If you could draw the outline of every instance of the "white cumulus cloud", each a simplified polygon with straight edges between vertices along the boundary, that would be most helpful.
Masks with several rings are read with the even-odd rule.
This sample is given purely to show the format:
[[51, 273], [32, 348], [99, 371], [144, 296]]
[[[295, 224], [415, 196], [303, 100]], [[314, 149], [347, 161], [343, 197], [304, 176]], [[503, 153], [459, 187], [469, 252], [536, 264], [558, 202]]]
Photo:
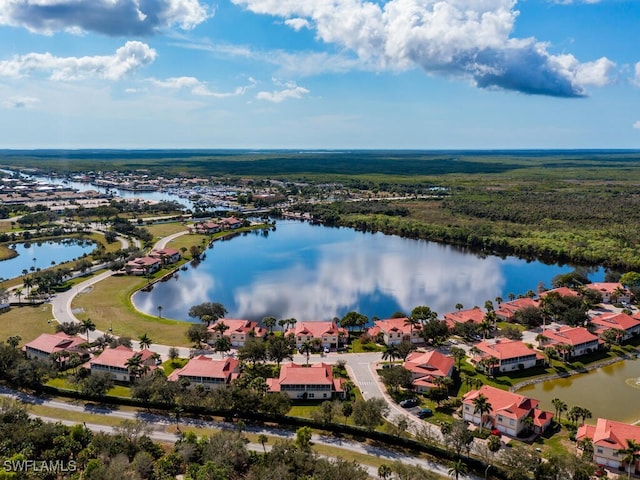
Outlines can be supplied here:
[[9, 60], [0, 61], [0, 76], [19, 78], [36, 73], [48, 73], [52, 80], [62, 81], [79, 80], [94, 78], [100, 78], [110, 80], [118, 80], [142, 66], [152, 63], [156, 57], [156, 51], [144, 43], [136, 41], [131, 41], [117, 49], [113, 55], [105, 56], [57, 57], [49, 53], [31, 53], [13, 57]]
[[129, 35], [150, 35], [161, 29], [177, 26], [183, 29], [190, 29], [203, 22], [210, 16], [209, 10], [197, 0], [0, 0], [0, 25], [6, 25], [22, 27], [34, 32], [49, 34], [61, 30], [74, 32], [90, 31], [112, 36]]
[[609, 82], [613, 63], [604, 57], [589, 63], [580, 63], [575, 57], [548, 53], [548, 45], [531, 38], [520, 39], [511, 37], [518, 14], [515, 0], [328, 0], [317, 1], [296, 0], [231, 0], [253, 13], [285, 18], [285, 23], [296, 29], [300, 24], [299, 19], [307, 20], [308, 28], [315, 30], [318, 40], [351, 51], [363, 64], [381, 69], [402, 70], [419, 66], [429, 73], [468, 78], [479, 87], [513, 90], [529, 94], [539, 94], [564, 97], [585, 96], [587, 86], [600, 86]]
[[299, 18], [294, 18], [292, 19], [287, 19], [284, 23], [292, 28], [296, 31], [298, 31], [302, 29], [303, 28], [309, 28], [310, 26], [309, 22], [305, 19]]
[[205, 96], [215, 98], [224, 98], [243, 95], [249, 89], [255, 85], [255, 81], [253, 78], [249, 78], [249, 84], [244, 86], [239, 86], [230, 92], [217, 92], [210, 89], [205, 82], [203, 82], [194, 77], [184, 76], [182, 77], [175, 77], [164, 80], [151, 80], [155, 85], [163, 88], [174, 89], [174, 90], [187, 89], [194, 95], [199, 96]]
[[256, 98], [259, 100], [263, 100], [275, 103], [280, 103], [287, 99], [300, 99], [310, 92], [309, 90], [303, 87], [299, 86], [294, 82], [289, 82], [282, 84], [276, 81], [273, 82], [285, 88], [269, 92], [267, 91], [261, 91], [257, 93]]

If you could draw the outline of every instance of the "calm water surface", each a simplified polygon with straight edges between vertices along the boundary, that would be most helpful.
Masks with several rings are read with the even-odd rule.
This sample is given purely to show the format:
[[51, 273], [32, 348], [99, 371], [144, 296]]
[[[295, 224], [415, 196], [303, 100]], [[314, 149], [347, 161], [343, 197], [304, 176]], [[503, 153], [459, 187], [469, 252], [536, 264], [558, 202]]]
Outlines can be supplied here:
[[[583, 374], [563, 379], [554, 380], [526, 387], [518, 391], [523, 394], [541, 400], [541, 407], [555, 413], [551, 400], [558, 397], [567, 404], [569, 409], [577, 405], [592, 411], [592, 418], [586, 422], [594, 424], [598, 417], [606, 418], [626, 423], [632, 423], [640, 421], [640, 359], [624, 361]], [[565, 412], [562, 418], [566, 418]]]
[[84, 253], [89, 254], [95, 249], [95, 245], [91, 242], [71, 239], [64, 240], [20, 243], [11, 245], [15, 249], [19, 256], [0, 262], [0, 277], [7, 279], [20, 276], [25, 269], [31, 271], [32, 267], [43, 269], [48, 268], [55, 264], [59, 264], [68, 261], [82, 257]]
[[[291, 221], [279, 221], [276, 231], [270, 231], [267, 236], [258, 232], [215, 243], [213, 248], [206, 251], [206, 259], [194, 268], [178, 272], [178, 278], [158, 283], [151, 292], [139, 292], [133, 298], [136, 308], [156, 316], [159, 304], [164, 317], [189, 320], [187, 313], [191, 306], [207, 301], [221, 302], [227, 309], [230, 317], [260, 320], [269, 314], [278, 318], [295, 318], [299, 320], [328, 320], [336, 316], [341, 317], [350, 310], [356, 310], [370, 317], [386, 318], [396, 311], [410, 312], [416, 305], [427, 305], [440, 314], [455, 310], [456, 303], [462, 303], [464, 307], [483, 306], [486, 300], [501, 296], [506, 299], [509, 292], [517, 294], [536, 288], [541, 280], [548, 286], [555, 275], [572, 271], [570, 266], [548, 265], [511, 258], [503, 259], [493, 256], [481, 257], [439, 244], [379, 234], [364, 233], [345, 228], [332, 228]], [[602, 270], [593, 275], [594, 280], [602, 280]]]

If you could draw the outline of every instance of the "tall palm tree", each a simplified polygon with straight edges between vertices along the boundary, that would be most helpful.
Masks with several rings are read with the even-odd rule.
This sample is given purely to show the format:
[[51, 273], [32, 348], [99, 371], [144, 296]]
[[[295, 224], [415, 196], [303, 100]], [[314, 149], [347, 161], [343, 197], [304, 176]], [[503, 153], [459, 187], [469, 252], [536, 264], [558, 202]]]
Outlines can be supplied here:
[[213, 331], [219, 333], [221, 339], [224, 335], [224, 332], [230, 328], [230, 327], [223, 322], [219, 321], [217, 322], [216, 322], [212, 328]]
[[553, 400], [552, 398], [552, 403], [556, 411], [556, 420], [558, 424], [559, 425], [561, 421], [561, 413], [567, 411], [568, 407], [566, 403], [560, 399], [558, 398], [554, 398]]
[[158, 313], [158, 317], [161, 318], [162, 318], [162, 313], [163, 307], [160, 305], [157, 306]]
[[125, 365], [127, 368], [131, 377], [137, 377], [141, 374], [143, 366], [142, 360], [142, 356], [140, 353], [136, 353], [125, 362]]
[[79, 328], [80, 333], [86, 333], [87, 339], [87, 343], [89, 343], [89, 333], [96, 330], [96, 326], [90, 318], [88, 318], [81, 321], [80, 330]]
[[464, 307], [462, 303], [457, 303], [455, 306], [455, 308], [459, 311], [463, 309]]
[[462, 362], [466, 357], [466, 353], [463, 348], [456, 347], [452, 347], [450, 351], [452, 357], [456, 360], [457, 364], [457, 368], [459, 372], [460, 371]]
[[270, 333], [273, 333], [273, 329], [277, 322], [276, 318], [272, 316], [266, 316], [268, 317], [264, 317], [262, 321], [264, 325], [268, 328]]
[[301, 354], [306, 354], [306, 364], [309, 365], [309, 362], [310, 354], [313, 350], [313, 345], [310, 341], [306, 341], [301, 344], [301, 345], [299, 349]]
[[461, 474], [463, 475], [467, 473], [467, 469], [466, 465], [462, 459], [458, 457], [458, 459], [450, 463], [450, 467], [448, 471], [448, 475], [455, 477], [455, 480], [459, 480], [459, 475]]
[[473, 401], [474, 407], [474, 414], [477, 413], [480, 415], [480, 432], [482, 432], [484, 428], [485, 415], [489, 414], [492, 410], [492, 406], [489, 402], [487, 398], [483, 394], [479, 394]]
[[398, 349], [397, 345], [393, 344], [391, 345], [387, 345], [384, 350], [382, 355], [382, 359], [385, 360], [389, 360], [392, 362], [396, 359], [398, 358]]
[[21, 288], [16, 288], [14, 292], [14, 294], [18, 299], [18, 303], [22, 302], [21, 301], [21, 297], [23, 293], [23, 289]]
[[25, 277], [23, 281], [23, 285], [27, 288], [27, 299], [28, 297], [29, 299], [31, 290], [34, 285], [34, 282], [32, 278], [30, 277]]
[[411, 316], [407, 318], [406, 318], [404, 322], [404, 326], [410, 326], [410, 334], [409, 341], [412, 342], [413, 336], [413, 329], [421, 324], [421, 320], [415, 317]]
[[139, 337], [140, 348], [142, 349], [146, 348], [147, 349], [151, 346], [152, 342], [152, 341], [146, 332]]
[[619, 455], [622, 455], [622, 460], [626, 466], [628, 477], [629, 480], [630, 478], [632, 468], [636, 469], [635, 468], [637, 462], [640, 457], [640, 443], [630, 439], [625, 440], [627, 444], [626, 448], [619, 451]]
[[386, 464], [381, 464], [378, 469], [378, 475], [380, 479], [384, 480], [389, 479], [392, 473], [392, 470], [390, 466]]

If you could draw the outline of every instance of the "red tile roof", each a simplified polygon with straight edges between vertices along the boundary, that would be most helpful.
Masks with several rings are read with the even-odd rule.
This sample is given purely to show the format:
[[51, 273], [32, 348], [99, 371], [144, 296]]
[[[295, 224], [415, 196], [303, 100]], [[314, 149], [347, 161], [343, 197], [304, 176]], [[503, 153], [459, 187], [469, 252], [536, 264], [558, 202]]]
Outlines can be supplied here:
[[519, 340], [497, 339], [494, 341], [482, 341], [475, 345], [482, 353], [482, 356], [493, 356], [501, 360], [505, 360], [513, 358], [531, 355], [535, 355], [536, 351], [526, 345], [526, 344]]
[[70, 336], [61, 331], [55, 334], [42, 334], [32, 341], [25, 345], [25, 349], [29, 348], [41, 351], [50, 354], [62, 351], [68, 351], [75, 350], [80, 345], [86, 343], [86, 340], [79, 337]]
[[543, 298], [551, 293], [556, 293], [560, 295], [561, 296], [571, 296], [575, 297], [580, 296], [580, 294], [574, 290], [571, 289], [567, 287], [558, 287], [558, 288], [545, 291], [540, 293], [539, 298]]
[[640, 325], [640, 320], [623, 313], [608, 312], [600, 315], [595, 315], [591, 317], [591, 322], [606, 329], [609, 328], [616, 328], [624, 330], [628, 330], [637, 326]]
[[449, 327], [452, 328], [455, 323], [464, 323], [471, 322], [477, 324], [481, 323], [484, 319], [486, 312], [478, 307], [474, 308], [447, 313], [444, 315], [444, 319]]
[[403, 365], [407, 370], [411, 371], [414, 377], [421, 376], [434, 376], [444, 377], [449, 376], [456, 361], [452, 358], [434, 350], [429, 352], [411, 352]]
[[501, 303], [496, 311], [495, 310], [496, 315], [502, 318], [509, 319], [513, 318], [516, 312], [523, 309], [527, 307], [539, 307], [538, 301], [532, 299], [528, 297], [526, 297], [507, 302]]
[[142, 350], [137, 352], [130, 348], [120, 344], [117, 348], [107, 348], [98, 356], [89, 361], [89, 365], [99, 365], [123, 368], [127, 368], [125, 363], [136, 354], [140, 353], [143, 364], [153, 356], [153, 352], [147, 349]]
[[[375, 321], [373, 328], [377, 327], [381, 331], [385, 333], [394, 332], [392, 333], [400, 332], [404, 335], [410, 335], [412, 329], [409, 325], [404, 323], [407, 321], [407, 317], [403, 317], [401, 318], [393, 318]], [[413, 327], [413, 331], [420, 331], [422, 327], [418, 325]]]
[[598, 340], [598, 337], [589, 332], [585, 327], [575, 327], [563, 326], [558, 328], [550, 329], [545, 330], [542, 334], [549, 339], [551, 343], [565, 343], [574, 346], [581, 344]]
[[611, 294], [612, 293], [619, 288], [623, 290], [627, 295], [629, 292], [621, 283], [615, 282], [595, 282], [590, 284], [585, 285], [586, 288], [593, 289], [599, 291], [603, 293]]
[[601, 446], [616, 449], [622, 449], [627, 448], [627, 439], [640, 442], [640, 426], [631, 425], [602, 418], [598, 418], [595, 427], [586, 425], [579, 427], [575, 439], [580, 440], [586, 437], [592, 439], [594, 446]]
[[339, 332], [344, 332], [345, 337], [349, 334], [345, 328], [338, 327], [336, 323], [331, 321], [313, 321], [309, 322], [300, 322], [296, 323], [295, 327], [287, 330], [285, 336], [292, 334], [297, 335], [311, 336], [315, 338], [320, 338], [323, 336], [328, 335], [337, 336]]
[[167, 379], [171, 381], [176, 381], [182, 376], [211, 378], [229, 380], [231, 374], [238, 371], [239, 367], [239, 361], [233, 358], [229, 358], [222, 360], [216, 360], [202, 355], [191, 359], [183, 368], [174, 370]]
[[291, 363], [281, 365], [280, 375], [278, 379], [267, 379], [270, 390], [274, 392], [281, 391], [281, 385], [332, 385], [335, 392], [343, 392], [342, 384], [344, 379], [334, 379], [331, 365], [323, 363], [312, 364], [308, 367], [302, 365]]
[[[530, 414], [532, 410], [537, 408], [539, 401], [519, 394], [510, 392], [486, 385], [477, 390], [473, 390], [464, 395], [463, 400], [463, 404], [473, 405], [474, 399], [481, 395], [485, 396], [492, 408], [491, 413], [493, 415], [499, 414], [509, 418], [521, 418]], [[548, 419], [553, 416], [550, 412], [545, 412], [544, 418]], [[534, 413], [534, 423], [536, 418], [540, 419], [542, 415]]]
[[229, 327], [224, 333], [225, 337], [232, 334], [247, 334], [251, 331], [255, 332], [256, 336], [262, 336], [266, 334], [266, 330], [263, 328], [258, 326], [257, 322], [241, 319], [235, 319], [221, 318], [209, 326], [208, 330], [213, 331], [214, 326], [219, 323], [223, 323]]

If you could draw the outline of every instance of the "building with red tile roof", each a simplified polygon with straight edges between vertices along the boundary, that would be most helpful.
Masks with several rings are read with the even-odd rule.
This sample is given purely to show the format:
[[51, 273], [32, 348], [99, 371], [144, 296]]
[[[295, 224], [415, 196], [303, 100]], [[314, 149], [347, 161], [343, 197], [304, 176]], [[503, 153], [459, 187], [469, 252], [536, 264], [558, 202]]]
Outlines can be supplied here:
[[[579, 427], [576, 434], [576, 441], [580, 441], [586, 439], [590, 439], [593, 444], [593, 461], [598, 464], [611, 468], [619, 469], [627, 472], [627, 465], [624, 463], [621, 451], [627, 448], [627, 440], [632, 440], [636, 442], [640, 442], [640, 426], [626, 424], [602, 418], [598, 418], [595, 426], [583, 424]], [[637, 474], [640, 472], [640, 462], [636, 461], [632, 467], [631, 472]]]
[[281, 365], [279, 378], [268, 378], [267, 382], [270, 392], [283, 392], [293, 399], [329, 400], [335, 397], [344, 398], [343, 378], [333, 378], [332, 367], [330, 364], [321, 363], [313, 364], [307, 367], [302, 365], [291, 363]]
[[632, 337], [640, 334], [640, 319], [631, 316], [625, 313], [607, 312], [597, 315], [592, 315], [590, 318], [591, 323], [596, 326], [596, 334], [600, 335], [605, 331], [612, 328], [621, 330], [627, 332], [623, 335], [622, 340], [626, 340]]
[[148, 367], [148, 371], [156, 367], [154, 359], [156, 354], [148, 349], [143, 349], [137, 352], [130, 348], [120, 344], [117, 348], [107, 348], [99, 355], [91, 360], [86, 364], [90, 369], [92, 374], [100, 372], [106, 372], [110, 373], [113, 379], [117, 381], [127, 382], [131, 381], [132, 376], [128, 368], [127, 363], [130, 359], [136, 355], [140, 355], [141, 359], [141, 366]]
[[475, 307], [475, 308], [457, 311], [444, 314], [444, 319], [451, 330], [454, 327], [456, 323], [467, 323], [480, 324], [484, 319], [487, 312], [479, 307]]
[[501, 338], [499, 339], [482, 341], [474, 346], [480, 352], [473, 355], [472, 361], [477, 364], [483, 360], [492, 357], [497, 358], [497, 363], [491, 367], [493, 371], [506, 372], [534, 367], [538, 364], [543, 362], [543, 356], [519, 340], [512, 340]]
[[150, 252], [148, 256], [152, 258], [160, 259], [163, 264], [173, 264], [181, 259], [181, 255], [179, 250], [171, 248], [165, 248], [161, 249], [155, 249]]
[[585, 285], [585, 288], [596, 290], [602, 294], [603, 298], [603, 303], [630, 302], [631, 301], [632, 293], [619, 282], [597, 282]]
[[[543, 298], [550, 294], [555, 293], [561, 296], [571, 296], [576, 297], [580, 296], [580, 293], [568, 287], [563, 287], [556, 288], [544, 291], [539, 294], [539, 298]], [[587, 287], [588, 289], [588, 284]]]
[[210, 234], [219, 232], [223, 229], [220, 224], [213, 222], [199, 222], [189, 229], [193, 233], [206, 234]]
[[550, 328], [545, 330], [540, 334], [547, 338], [542, 343], [541, 347], [552, 347], [559, 344], [565, 344], [570, 345], [573, 349], [568, 357], [574, 357], [594, 352], [599, 348], [600, 341], [598, 336], [591, 333], [584, 327], [578, 327], [562, 326], [557, 328]]
[[243, 223], [242, 221], [237, 218], [233, 217], [227, 217], [229, 218], [224, 218], [219, 221], [220, 225], [224, 228], [235, 229], [242, 227]]
[[239, 374], [239, 361], [234, 358], [227, 358], [223, 360], [215, 360], [204, 355], [200, 355], [189, 360], [187, 364], [182, 368], [174, 370], [168, 377], [168, 381], [178, 381], [184, 379], [188, 380], [193, 384], [201, 384], [208, 388], [214, 387], [227, 384]]
[[160, 269], [162, 265], [161, 261], [157, 258], [153, 258], [148, 256], [143, 256], [130, 261], [125, 264], [125, 269], [128, 274], [139, 275], [143, 275], [150, 274], [154, 273]]
[[285, 333], [286, 337], [293, 335], [298, 349], [304, 342], [320, 339], [322, 347], [331, 348], [337, 348], [339, 343], [345, 342], [348, 337], [348, 332], [346, 328], [339, 327], [336, 322], [330, 321], [313, 321], [309, 322], [297, 322], [293, 328], [288, 329]]
[[[254, 336], [260, 338], [266, 336], [267, 330], [258, 326], [257, 322], [241, 319], [235, 319], [221, 318], [209, 326], [210, 337], [208, 341], [212, 345], [223, 336], [229, 339], [231, 346], [236, 347], [242, 347], [249, 336]], [[219, 324], [225, 324], [228, 328], [222, 334], [214, 328]]]
[[420, 393], [425, 393], [438, 386], [434, 382], [436, 378], [451, 377], [455, 363], [454, 359], [435, 350], [427, 352], [411, 352], [402, 366], [412, 373], [412, 384], [415, 390]]
[[[482, 422], [484, 427], [498, 430], [503, 433], [514, 437], [521, 433], [526, 427], [526, 418], [531, 418], [534, 433], [539, 434], [544, 432], [551, 424], [553, 413], [538, 409], [539, 401], [519, 394], [506, 391], [486, 385], [477, 390], [473, 390], [464, 395], [462, 402], [463, 419], [478, 425]], [[474, 402], [480, 395], [484, 396], [491, 407], [490, 411], [481, 420], [480, 415], [476, 410]]]
[[421, 324], [412, 327], [407, 322], [407, 317], [400, 317], [374, 321], [374, 326], [369, 329], [368, 333], [371, 337], [376, 338], [381, 334], [383, 342], [387, 345], [397, 345], [404, 341], [414, 343], [420, 343], [424, 341], [420, 334], [422, 330]]
[[22, 348], [28, 358], [35, 358], [43, 360], [50, 359], [52, 355], [57, 357], [58, 366], [64, 366], [68, 360], [69, 354], [74, 353], [78, 354], [82, 358], [88, 358], [87, 352], [83, 349], [79, 348], [81, 345], [86, 344], [86, 340], [80, 337], [72, 336], [68, 335], [63, 332], [59, 332], [54, 334], [42, 334], [32, 341], [24, 345]]
[[520, 298], [510, 301], [501, 303], [495, 311], [496, 316], [499, 321], [504, 321], [513, 322], [515, 314], [522, 309], [529, 307], [539, 307], [538, 301], [528, 297]]

